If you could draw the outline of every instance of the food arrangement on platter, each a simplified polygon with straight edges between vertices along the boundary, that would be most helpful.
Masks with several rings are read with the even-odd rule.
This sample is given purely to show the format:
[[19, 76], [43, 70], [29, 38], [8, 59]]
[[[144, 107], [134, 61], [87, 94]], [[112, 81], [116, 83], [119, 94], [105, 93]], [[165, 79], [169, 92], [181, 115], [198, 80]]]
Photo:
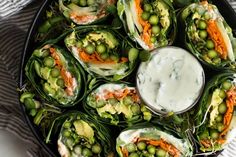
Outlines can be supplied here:
[[26, 116], [38, 136], [49, 149], [52, 156], [73, 157], [159, 157], [172, 156], [170, 157], [216, 155], [226, 148], [236, 137], [236, 113], [234, 109], [236, 105], [236, 73], [235, 75], [236, 40], [230, 27], [215, 5], [211, 2], [194, 0], [183, 1], [179, 0], [86, 0], [59, 0], [48, 3], [42, 15], [40, 25], [35, 26], [36, 30], [33, 34], [33, 45], [29, 52], [24, 56], [22, 70], [22, 82], [20, 98]]

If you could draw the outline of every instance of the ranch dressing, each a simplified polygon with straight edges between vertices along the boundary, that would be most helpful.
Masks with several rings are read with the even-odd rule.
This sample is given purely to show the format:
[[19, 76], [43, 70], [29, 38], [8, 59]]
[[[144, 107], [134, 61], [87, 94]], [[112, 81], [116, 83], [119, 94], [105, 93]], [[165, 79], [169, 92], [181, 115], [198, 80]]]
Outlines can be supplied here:
[[149, 60], [146, 62], [141, 63], [137, 75], [137, 85], [139, 93], [144, 102], [154, 111], [159, 112], [172, 112], [179, 113], [184, 110], [188, 109], [193, 106], [201, 94], [204, 84], [204, 73], [203, 69], [198, 61], [190, 54], [185, 50], [180, 48], [174, 47], [167, 47], [154, 50]]

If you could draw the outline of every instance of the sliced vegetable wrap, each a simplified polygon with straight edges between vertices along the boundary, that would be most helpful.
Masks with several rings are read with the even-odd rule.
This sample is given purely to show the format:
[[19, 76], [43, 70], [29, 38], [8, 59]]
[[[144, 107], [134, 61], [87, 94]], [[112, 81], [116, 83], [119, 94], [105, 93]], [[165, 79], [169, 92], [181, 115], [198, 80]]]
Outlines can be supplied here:
[[70, 20], [79, 25], [85, 25], [90, 24], [101, 21], [102, 19], [106, 18], [109, 14], [108, 10], [107, 12], [107, 7], [108, 7], [115, 4], [116, 2], [116, 0], [59, 0], [59, 8], [60, 10], [66, 18], [70, 19]]
[[29, 59], [25, 68], [26, 75], [32, 84], [35, 89], [37, 90], [41, 97], [54, 104], [58, 106], [66, 107], [71, 106], [78, 102], [80, 98], [83, 94], [83, 90], [82, 85], [84, 80], [82, 75], [84, 75], [82, 69], [69, 53], [65, 51], [61, 48], [54, 45], [48, 44], [44, 46], [35, 50], [34, 51], [30, 59]]
[[236, 39], [233, 35], [232, 30], [226, 22], [215, 5], [210, 4], [206, 1], [198, 3], [194, 3], [190, 5], [182, 11], [181, 16], [182, 23], [185, 28], [185, 42], [188, 49], [199, 59], [204, 63], [210, 67], [217, 70], [225, 69], [234, 70], [236, 69], [235, 59], [236, 47]]
[[116, 149], [120, 157], [135, 157], [146, 156], [155, 157], [153, 156], [164, 157], [169, 156], [173, 157], [192, 156], [193, 152], [192, 149], [193, 149], [189, 141], [185, 138], [181, 138], [177, 136], [172, 133], [162, 129], [158, 127], [150, 126], [149, 126], [145, 124], [145, 125], [134, 126], [123, 131], [119, 135], [116, 140]]
[[121, 125], [132, 124], [146, 120], [147, 121], [148, 121], [152, 118], [152, 114], [151, 113], [144, 105], [141, 101], [139, 96], [138, 95], [136, 88], [127, 84], [123, 83], [106, 83], [98, 86], [91, 91], [88, 95], [86, 99], [86, 104], [85, 102], [84, 107], [88, 114], [95, 117], [102, 122], [107, 123], [113, 125]]
[[236, 86], [235, 82], [236, 78], [235, 74], [231, 73], [225, 73], [223, 74], [217, 75], [214, 79], [210, 81], [207, 85], [202, 98], [199, 103], [199, 109], [196, 115], [196, 132], [195, 132], [198, 142], [200, 146], [200, 150], [204, 152], [213, 152], [224, 149], [226, 145], [230, 143], [234, 139], [236, 138], [235, 129], [236, 131], [236, 113], [234, 109], [236, 102]]
[[66, 115], [62, 116], [61, 120], [56, 119], [63, 123], [62, 124], [58, 138], [57, 142], [59, 154], [63, 157], [91, 157], [89, 156], [98, 157], [113, 157], [114, 155], [112, 143], [110, 133], [108, 129], [103, 126], [103, 125], [98, 123], [93, 119], [87, 115], [81, 112], [71, 112], [73, 113], [69, 113]]
[[[117, 32], [112, 30], [96, 28], [91, 27], [84, 29], [79, 29], [73, 32], [65, 38], [65, 43], [68, 49], [72, 52], [73, 56], [77, 59], [87, 72], [98, 77], [106, 78], [104, 79], [109, 80], [119, 80], [129, 75], [134, 69], [136, 65], [139, 51], [126, 39]], [[84, 31], [88, 29], [90, 31]]]
[[175, 12], [171, 2], [168, 0], [119, 0], [117, 4], [118, 15], [122, 21], [129, 36], [140, 45], [143, 49], [147, 50], [151, 50], [160, 47], [172, 44], [175, 38], [177, 27], [176, 29], [177, 22]]

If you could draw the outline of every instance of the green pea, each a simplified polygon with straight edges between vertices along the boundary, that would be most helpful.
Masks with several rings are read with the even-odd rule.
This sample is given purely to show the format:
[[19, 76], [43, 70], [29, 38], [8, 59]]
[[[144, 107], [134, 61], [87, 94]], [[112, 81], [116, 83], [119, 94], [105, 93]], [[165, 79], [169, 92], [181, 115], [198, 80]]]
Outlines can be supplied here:
[[137, 152], [133, 152], [128, 156], [131, 157], [139, 157], [139, 154]]
[[212, 63], [219, 64], [221, 63], [221, 58], [215, 58], [212, 60], [214, 62]]
[[216, 58], [218, 55], [216, 51], [214, 50], [209, 50], [207, 53], [208, 57], [211, 58]]
[[207, 25], [205, 21], [201, 20], [199, 20], [198, 23], [198, 28], [203, 30], [207, 28]]
[[105, 53], [107, 48], [106, 49], [106, 45], [102, 44], [100, 44], [96, 46], [96, 51], [101, 54], [101, 53]]
[[36, 107], [34, 100], [31, 98], [25, 98], [24, 103], [27, 109], [32, 109], [36, 108], [35, 105]]
[[105, 60], [110, 56], [106, 53], [102, 53], [100, 56], [100, 58], [103, 60]]
[[130, 143], [126, 145], [126, 147], [127, 151], [131, 153], [131, 152], [135, 152], [137, 150], [137, 146], [133, 143]]
[[82, 155], [88, 157], [93, 156], [93, 154], [91, 150], [87, 148], [84, 148], [82, 151]]
[[152, 10], [152, 5], [150, 4], [144, 4], [144, 11], [149, 12]]
[[151, 15], [149, 19], [149, 23], [152, 25], [157, 25], [159, 21], [159, 19], [157, 15]]
[[95, 46], [93, 44], [89, 44], [85, 47], [85, 51], [89, 54], [93, 54], [95, 50]]
[[87, 0], [87, 5], [90, 6], [96, 3], [96, 1], [94, 0]]
[[207, 12], [204, 13], [204, 18], [205, 20], [209, 20], [211, 17], [209, 13]]
[[92, 146], [92, 152], [96, 154], [99, 154], [102, 150], [101, 146], [98, 144], [96, 144]]
[[157, 41], [156, 37], [152, 36], [150, 39], [151, 42], [154, 43]]
[[146, 143], [144, 142], [138, 142], [137, 144], [137, 148], [142, 151], [143, 150], [147, 149], [146, 148]]
[[209, 49], [213, 49], [215, 46], [213, 41], [209, 39], [206, 41], [206, 47]]
[[71, 134], [69, 130], [65, 130], [64, 129], [63, 134], [65, 137], [70, 137]]
[[139, 54], [139, 50], [135, 48], [131, 48], [128, 53], [128, 58], [130, 62], [132, 62], [136, 60]]
[[83, 47], [83, 42], [79, 40], [78, 42], [77, 40], [76, 47], [81, 48]]
[[219, 95], [223, 100], [226, 96], [226, 92], [225, 94], [224, 90], [220, 90], [219, 93]]
[[53, 68], [50, 73], [52, 77], [56, 78], [56, 77], [60, 76], [60, 70], [57, 68]]
[[133, 101], [131, 96], [126, 96], [125, 98], [124, 96], [123, 102], [125, 105], [129, 105], [133, 104]]
[[223, 131], [225, 127], [224, 124], [220, 123], [218, 123], [217, 125], [217, 129], [220, 133], [221, 132]]
[[215, 130], [211, 130], [210, 135], [211, 138], [214, 139], [218, 139], [219, 135], [219, 132]]
[[65, 86], [64, 80], [61, 78], [57, 79], [57, 80], [56, 84], [62, 88], [66, 87]]
[[118, 102], [118, 100], [114, 98], [110, 98], [109, 100], [108, 98], [108, 102], [112, 105], [116, 105]]
[[159, 157], [165, 157], [167, 154], [168, 153], [164, 150], [160, 148], [159, 147], [156, 151], [156, 155]]
[[147, 149], [150, 154], [155, 154], [156, 152], [156, 147], [152, 145], [149, 145], [148, 144]]
[[222, 83], [222, 85], [223, 89], [227, 90], [231, 89], [232, 85], [231, 81], [228, 80]]
[[71, 123], [69, 122], [65, 122], [64, 124], [64, 128], [70, 128], [71, 127]]
[[131, 110], [134, 115], [137, 115], [141, 113], [141, 109], [139, 105], [137, 104], [131, 106]]
[[218, 115], [216, 118], [216, 122], [222, 122], [223, 120], [223, 116], [222, 115]]
[[223, 102], [219, 105], [218, 110], [220, 114], [224, 114], [227, 110], [227, 106], [225, 102]]
[[147, 12], [144, 11], [141, 16], [143, 20], [147, 21], [149, 19], [150, 15], [150, 14], [151, 13]]
[[207, 31], [203, 30], [200, 30], [199, 33], [199, 37], [203, 39], [206, 39], [207, 35], [208, 37]]
[[159, 34], [161, 29], [160, 26], [156, 25], [151, 27], [153, 28], [151, 29], [153, 34], [157, 35], [158, 34]]
[[96, 108], [100, 108], [105, 106], [106, 104], [107, 103], [103, 100], [98, 100], [97, 105], [96, 103]]
[[87, 1], [85, 0], [79, 0], [79, 6], [84, 7], [87, 5]]
[[68, 147], [72, 147], [74, 144], [74, 139], [70, 137], [66, 139], [66, 144]]
[[45, 66], [51, 68], [55, 66], [55, 60], [51, 57], [48, 57], [44, 58], [43, 62]]
[[74, 152], [78, 155], [81, 155], [82, 153], [82, 146], [78, 145], [77, 144], [74, 148]]
[[199, 135], [200, 139], [207, 139], [209, 137], [209, 133], [208, 130], [204, 130], [204, 132], [203, 132]]
[[110, 59], [116, 62], [120, 61], [119, 60], [119, 56], [117, 55], [112, 54], [111, 56], [110, 54]]

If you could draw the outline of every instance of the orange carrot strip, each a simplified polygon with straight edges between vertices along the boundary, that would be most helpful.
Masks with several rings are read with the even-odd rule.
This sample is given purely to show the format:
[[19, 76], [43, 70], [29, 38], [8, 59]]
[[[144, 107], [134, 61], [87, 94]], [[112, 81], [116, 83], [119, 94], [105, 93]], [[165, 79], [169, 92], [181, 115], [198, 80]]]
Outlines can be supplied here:
[[212, 20], [209, 20], [207, 23], [208, 27], [207, 25], [207, 31], [210, 37], [213, 41], [215, 45], [215, 50], [220, 54], [221, 58], [226, 59], [227, 59], [228, 54], [227, 53], [227, 48], [224, 40], [217, 25], [216, 21]]
[[143, 20], [141, 16], [143, 12], [142, 8], [141, 7], [141, 0], [135, 0], [136, 9], [138, 16], [139, 23], [142, 25], [143, 29], [143, 31], [141, 35], [142, 40], [151, 48], [153, 48], [153, 45], [150, 40], [151, 36], [151, 28], [150, 30], [151, 26], [149, 22], [148, 24], [148, 22]]
[[124, 157], [128, 157], [129, 155], [128, 150], [126, 148], [122, 147], [121, 150]]

